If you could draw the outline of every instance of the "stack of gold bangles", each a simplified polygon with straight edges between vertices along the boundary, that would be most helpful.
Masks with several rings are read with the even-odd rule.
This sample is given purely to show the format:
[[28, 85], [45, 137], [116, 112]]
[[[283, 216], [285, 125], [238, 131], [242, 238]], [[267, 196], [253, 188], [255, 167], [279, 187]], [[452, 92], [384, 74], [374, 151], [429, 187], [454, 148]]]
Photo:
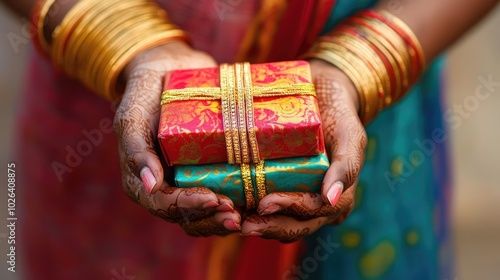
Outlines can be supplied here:
[[186, 34], [170, 22], [166, 12], [153, 1], [145, 0], [81, 0], [76, 3], [53, 32], [51, 43], [47, 42], [43, 33], [43, 25], [50, 8], [57, 1], [51, 0], [40, 0], [35, 7], [32, 21], [36, 24], [35, 32], [32, 32], [35, 43], [43, 51], [50, 56], [54, 63], [70, 76], [79, 80], [91, 89], [108, 99], [112, 99], [118, 96], [117, 87], [117, 80], [124, 67], [138, 54], [150, 48], [175, 39], [187, 40]]
[[365, 124], [372, 120], [382, 109], [392, 104], [401, 98], [417, 80], [425, 68], [425, 59], [421, 46], [413, 33], [407, 25], [395, 16], [384, 10], [379, 11], [369, 10], [360, 13], [348, 19], [326, 36], [322, 37], [304, 56], [308, 58], [315, 58], [324, 60], [338, 67], [349, 77], [355, 86], [360, 96], [360, 117]]

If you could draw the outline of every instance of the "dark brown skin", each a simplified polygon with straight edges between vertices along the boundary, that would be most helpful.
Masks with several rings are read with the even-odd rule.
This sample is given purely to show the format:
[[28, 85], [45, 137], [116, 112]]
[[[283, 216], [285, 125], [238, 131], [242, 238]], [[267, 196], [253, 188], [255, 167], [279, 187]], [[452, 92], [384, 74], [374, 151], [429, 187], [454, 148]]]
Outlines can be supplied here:
[[[139, 203], [152, 213], [168, 221], [179, 223], [188, 234], [197, 236], [224, 235], [241, 229], [242, 235], [255, 235], [287, 242], [292, 242], [310, 234], [326, 224], [338, 224], [346, 218], [353, 208], [355, 187], [364, 159], [366, 133], [358, 117], [359, 103], [355, 88], [346, 75], [336, 68], [324, 62], [316, 60], [310, 61], [319, 101], [328, 152], [333, 160], [323, 182], [322, 194], [296, 193], [275, 193], [267, 196], [258, 204], [258, 213], [262, 214], [271, 205], [275, 213], [267, 211], [266, 215], [254, 215], [247, 217], [243, 222], [240, 214], [234, 210], [232, 201], [224, 196], [215, 194], [204, 188], [182, 189], [168, 186], [164, 179], [164, 171], [155, 148], [155, 139], [159, 116], [159, 97], [161, 93], [163, 73], [168, 70], [216, 66], [214, 60], [208, 55], [192, 49], [182, 42], [171, 42], [140, 54], [128, 65], [123, 74], [126, 89], [115, 117], [115, 130], [118, 138], [124, 190], [135, 202], [137, 190], [139, 195]], [[467, 0], [382, 0], [378, 6], [386, 8], [407, 23], [421, 43], [428, 62], [450, 45], [482, 18], [497, 4], [498, 0], [471, 1]], [[19, 16], [28, 17], [34, 0], [4, 0]], [[49, 35], [75, 0], [59, 0], [64, 3], [58, 13], [53, 14], [46, 29]], [[140, 178], [140, 172], [145, 168], [149, 168], [156, 179], [152, 196], [148, 195]], [[344, 190], [338, 202], [332, 206], [326, 196], [334, 182], [342, 182]]]

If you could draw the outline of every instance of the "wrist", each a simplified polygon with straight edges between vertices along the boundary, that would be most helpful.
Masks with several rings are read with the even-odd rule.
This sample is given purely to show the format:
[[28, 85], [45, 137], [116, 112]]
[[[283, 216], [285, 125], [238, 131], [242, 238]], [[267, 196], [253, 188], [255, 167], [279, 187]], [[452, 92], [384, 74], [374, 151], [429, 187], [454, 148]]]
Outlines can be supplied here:
[[186, 42], [182, 40], [175, 39], [157, 46], [153, 47], [142, 52], [133, 58], [125, 67], [121, 75], [123, 80], [127, 80], [134, 69], [135, 69], [150, 62], [156, 61], [163, 58], [171, 57], [174, 55], [185, 56], [194, 51]]
[[312, 70], [313, 76], [316, 76], [321, 73], [326, 75], [332, 78], [340, 83], [345, 86], [346, 89], [350, 96], [352, 101], [352, 105], [356, 110], [359, 115], [360, 107], [360, 99], [359, 94], [354, 84], [350, 78], [341, 70], [334, 65], [322, 60], [313, 58], [309, 60], [310, 65]]

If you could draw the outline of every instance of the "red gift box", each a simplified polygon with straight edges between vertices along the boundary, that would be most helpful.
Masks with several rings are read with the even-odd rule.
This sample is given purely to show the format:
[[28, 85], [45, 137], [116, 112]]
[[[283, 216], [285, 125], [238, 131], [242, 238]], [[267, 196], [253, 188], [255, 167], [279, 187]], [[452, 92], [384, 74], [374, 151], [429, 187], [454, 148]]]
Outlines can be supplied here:
[[[248, 65], [248, 70], [242, 66], [228, 66], [217, 68], [178, 70], [172, 71], [166, 75], [165, 90], [163, 94], [158, 139], [168, 165], [203, 164], [207, 163], [230, 162], [231, 155], [247, 150], [251, 158], [270, 159], [317, 155], [324, 152], [324, 142], [318, 106], [312, 83], [309, 64], [305, 61], [290, 61], [284, 62]], [[242, 98], [241, 103], [245, 106], [253, 102], [250, 107], [241, 108], [237, 100], [240, 92], [251, 96], [251, 102]], [[228, 119], [233, 121], [239, 112], [245, 116], [234, 121], [224, 122]], [[228, 100], [227, 94], [234, 97], [233, 104]], [[246, 122], [246, 132], [241, 128], [242, 122]], [[256, 139], [255, 146], [250, 145], [252, 139]], [[232, 139], [235, 144], [238, 139], [237, 145], [229, 145]], [[240, 137], [245, 137], [242, 142]]]

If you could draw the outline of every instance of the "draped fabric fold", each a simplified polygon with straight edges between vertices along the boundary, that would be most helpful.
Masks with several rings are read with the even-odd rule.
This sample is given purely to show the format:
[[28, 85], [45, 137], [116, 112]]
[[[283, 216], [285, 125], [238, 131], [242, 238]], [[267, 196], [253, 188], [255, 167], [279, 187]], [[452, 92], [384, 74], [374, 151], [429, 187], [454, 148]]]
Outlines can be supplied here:
[[285, 60], [296, 57], [307, 50], [320, 34], [330, 14], [335, 2], [334, 0], [262, 0], [261, 7], [259, 11], [251, 23], [240, 46], [236, 61], [250, 61], [256, 63], [261, 62]]

